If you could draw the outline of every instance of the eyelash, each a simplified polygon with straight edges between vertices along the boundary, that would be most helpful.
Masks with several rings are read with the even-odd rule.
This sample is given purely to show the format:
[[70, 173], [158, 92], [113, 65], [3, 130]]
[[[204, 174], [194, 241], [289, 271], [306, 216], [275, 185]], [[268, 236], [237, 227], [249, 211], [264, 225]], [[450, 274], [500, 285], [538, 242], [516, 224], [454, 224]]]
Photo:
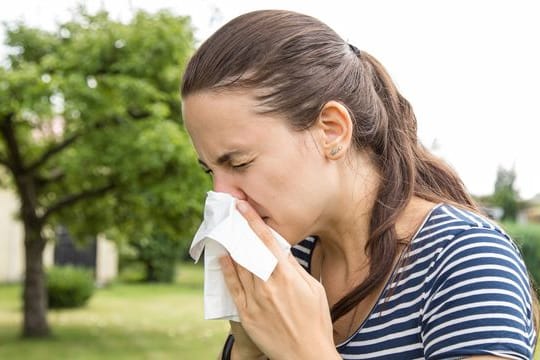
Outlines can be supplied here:
[[[237, 171], [240, 171], [245, 169], [250, 165], [253, 163], [253, 159], [252, 161], [248, 161], [248, 162], [237, 165], [230, 165], [231, 168]], [[213, 171], [212, 170], [207, 168], [203, 168], [203, 171], [207, 174], [212, 175], [213, 173]]]
[[246, 168], [250, 165], [251, 165], [253, 161], [249, 161], [238, 165], [231, 165], [231, 169], [232, 168], [236, 170], [242, 170]]

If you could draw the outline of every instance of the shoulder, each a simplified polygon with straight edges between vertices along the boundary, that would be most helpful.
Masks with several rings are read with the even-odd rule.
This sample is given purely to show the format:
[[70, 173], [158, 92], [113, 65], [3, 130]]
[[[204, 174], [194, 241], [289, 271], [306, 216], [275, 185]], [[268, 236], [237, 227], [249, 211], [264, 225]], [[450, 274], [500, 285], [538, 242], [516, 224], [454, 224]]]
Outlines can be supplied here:
[[[526, 358], [532, 351], [535, 335], [532, 319], [532, 301], [530, 284], [527, 271], [518, 248], [507, 234], [498, 226], [479, 214], [447, 205], [441, 205], [435, 210], [418, 235], [415, 251], [428, 257], [429, 263], [423, 288], [422, 330], [427, 354], [434, 356], [462, 356], [468, 354], [521, 354], [516, 358]], [[425, 250], [429, 248], [429, 255], [425, 255]]]
[[486, 253], [499, 253], [511, 256], [524, 268], [518, 247], [503, 229], [485, 217], [472, 211], [458, 208], [451, 205], [441, 204], [434, 209], [411, 243], [409, 256], [417, 257], [428, 254], [433, 262], [432, 266], [439, 264], [459, 253], [468, 254], [473, 252]]
[[529, 284], [527, 271], [518, 247], [502, 228], [483, 216], [468, 210], [460, 209], [450, 205], [443, 204], [435, 208], [430, 216], [411, 244], [409, 256], [415, 259], [424, 259], [423, 263], [429, 268], [425, 284], [427, 288], [427, 295], [431, 295], [441, 284], [459, 280], [463, 277], [478, 276], [485, 274], [491, 275], [504, 273], [519, 284], [522, 292], [528, 292]]

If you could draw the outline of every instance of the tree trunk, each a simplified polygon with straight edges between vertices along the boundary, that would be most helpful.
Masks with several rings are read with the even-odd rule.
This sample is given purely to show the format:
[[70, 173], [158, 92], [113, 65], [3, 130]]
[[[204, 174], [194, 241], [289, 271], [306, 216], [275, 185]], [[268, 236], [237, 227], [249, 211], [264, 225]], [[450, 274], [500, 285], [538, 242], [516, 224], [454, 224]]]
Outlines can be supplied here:
[[155, 271], [155, 268], [151, 261], [146, 261], [144, 262], [145, 270], [145, 282], [157, 282], [157, 275]]
[[25, 228], [25, 261], [26, 259], [23, 298], [24, 308], [23, 337], [45, 337], [50, 335], [50, 330], [47, 319], [47, 292], [45, 284], [45, 276], [43, 266], [43, 252], [45, 245], [45, 241], [38, 226], [37, 230], [26, 225]]

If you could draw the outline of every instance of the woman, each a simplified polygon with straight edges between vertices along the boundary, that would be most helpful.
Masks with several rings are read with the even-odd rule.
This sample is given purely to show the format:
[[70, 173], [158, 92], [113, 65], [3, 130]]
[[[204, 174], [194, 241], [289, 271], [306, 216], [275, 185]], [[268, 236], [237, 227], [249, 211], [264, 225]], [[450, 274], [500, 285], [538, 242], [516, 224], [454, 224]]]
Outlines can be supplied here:
[[[531, 359], [536, 336], [533, 321], [533, 300], [526, 269], [514, 244], [504, 232], [481, 216], [457, 175], [418, 143], [416, 122], [411, 106], [399, 93], [384, 69], [372, 56], [343, 41], [333, 30], [312, 17], [292, 12], [275, 10], [246, 13], [223, 26], [199, 48], [187, 66], [182, 85], [184, 121], [204, 169], [213, 176], [214, 190], [229, 193], [239, 199], [238, 208], [280, 261], [268, 282], [263, 282], [225, 256], [222, 263], [225, 279], [239, 311], [241, 323], [230, 323], [233, 336], [228, 338], [223, 357], [235, 359], [269, 358], [274, 359], [475, 359]], [[293, 256], [282, 254], [272, 240], [267, 225], [277, 231], [293, 245]]]

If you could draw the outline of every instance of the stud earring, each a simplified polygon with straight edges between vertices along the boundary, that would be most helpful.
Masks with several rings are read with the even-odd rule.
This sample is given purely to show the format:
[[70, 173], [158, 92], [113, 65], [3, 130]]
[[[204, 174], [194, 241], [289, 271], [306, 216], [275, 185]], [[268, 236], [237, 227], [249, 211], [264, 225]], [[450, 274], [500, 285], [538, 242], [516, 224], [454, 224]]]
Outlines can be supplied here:
[[336, 147], [332, 148], [330, 152], [330, 156], [335, 156], [340, 150], [341, 152], [342, 147], [343, 146], [339, 145]]

